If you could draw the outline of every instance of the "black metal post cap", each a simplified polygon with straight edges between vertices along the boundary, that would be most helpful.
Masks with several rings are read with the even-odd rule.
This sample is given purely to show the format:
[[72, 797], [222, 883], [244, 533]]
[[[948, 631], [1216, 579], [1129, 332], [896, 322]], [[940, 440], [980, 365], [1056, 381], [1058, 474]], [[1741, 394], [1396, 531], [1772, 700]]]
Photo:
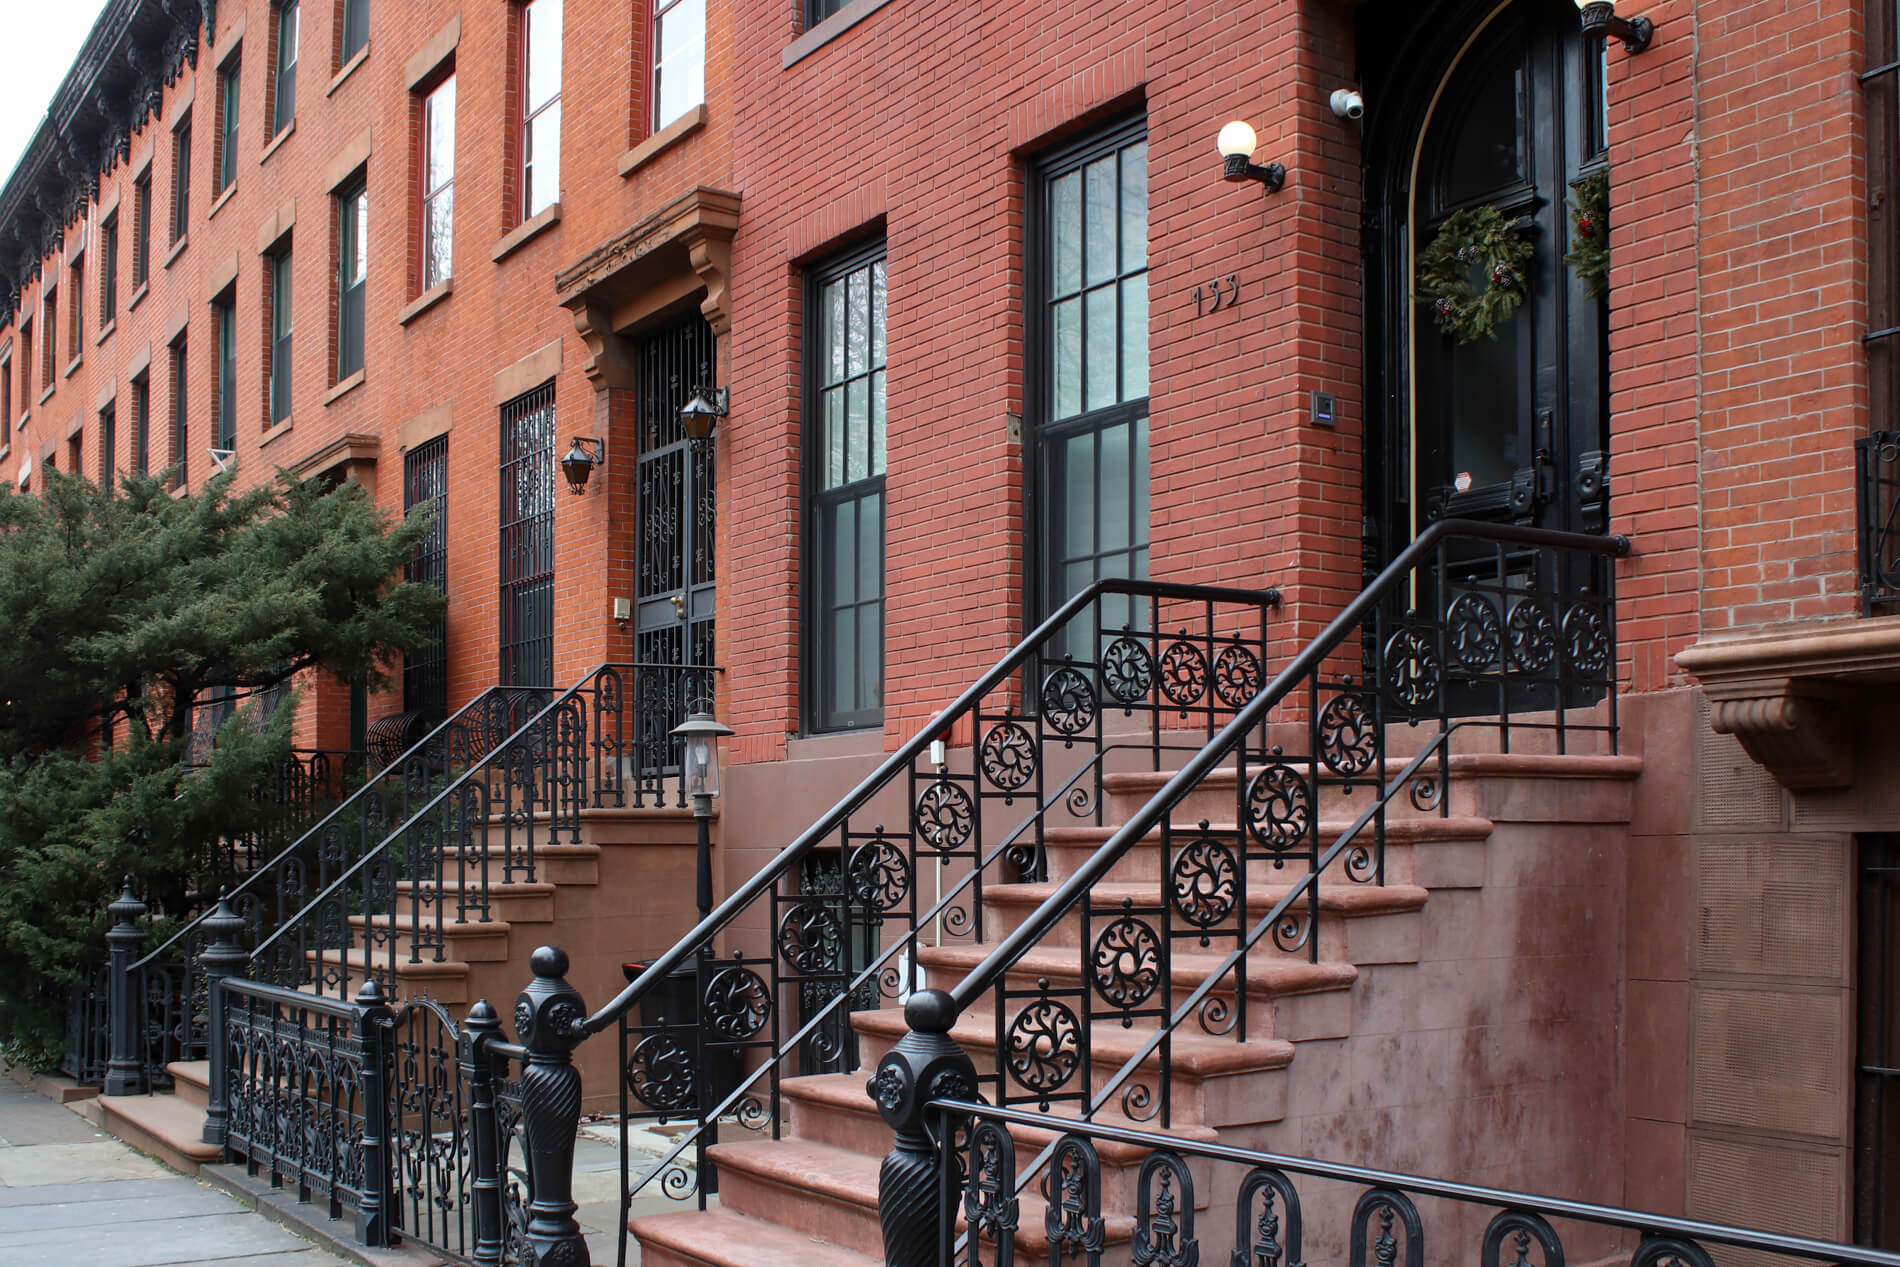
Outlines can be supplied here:
[[925, 989], [913, 993], [905, 1004], [905, 1020], [911, 1030], [922, 1033], [947, 1034], [957, 1020], [957, 1006], [949, 993], [937, 989]]
[[541, 946], [531, 954], [530, 967], [536, 976], [542, 978], [563, 978], [571, 965], [568, 954], [560, 948], [551, 946]]

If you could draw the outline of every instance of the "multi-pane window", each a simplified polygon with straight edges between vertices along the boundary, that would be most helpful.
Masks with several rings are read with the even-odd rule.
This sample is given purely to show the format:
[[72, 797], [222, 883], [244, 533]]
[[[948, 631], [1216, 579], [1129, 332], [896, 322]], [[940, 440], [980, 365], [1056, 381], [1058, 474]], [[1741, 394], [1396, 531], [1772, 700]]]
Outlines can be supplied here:
[[555, 453], [555, 408], [552, 382], [501, 406], [500, 501], [500, 599], [501, 619], [500, 680], [503, 685], [548, 687], [552, 685], [553, 599], [553, 524]]
[[134, 474], [142, 476], [149, 473], [150, 463], [150, 426], [149, 375], [142, 374], [131, 381], [132, 425], [131, 466]]
[[563, 0], [531, 0], [521, 6], [521, 99], [523, 103], [521, 142], [521, 218], [531, 218], [553, 204], [559, 196]]
[[424, 97], [422, 105], [421, 206], [422, 288], [426, 290], [449, 279], [452, 274], [453, 203], [456, 79], [452, 72]]
[[807, 0], [807, 27], [813, 26], [834, 14], [844, 7], [847, 0]]
[[360, 178], [336, 197], [336, 233], [337, 261], [336, 380], [341, 381], [363, 370], [367, 233], [367, 195], [365, 182]]
[[188, 481], [188, 392], [187, 373], [188, 357], [186, 340], [182, 336], [171, 346], [170, 359], [171, 408], [171, 435], [170, 456], [173, 488], [182, 487]]
[[299, 0], [279, 0], [275, 7], [275, 56], [272, 99], [271, 133], [274, 137], [294, 120], [296, 100], [296, 73], [299, 54]]
[[269, 263], [270, 341], [268, 351], [268, 410], [271, 424], [281, 423], [291, 416], [292, 254], [286, 249], [271, 257]]
[[147, 167], [133, 183], [134, 207], [132, 258], [132, 281], [135, 289], [146, 285], [149, 276], [151, 211], [152, 204], [150, 167]]
[[58, 293], [56, 287], [48, 287], [43, 293], [41, 306], [42, 310], [41, 328], [42, 332], [41, 361], [40, 374], [42, 391], [52, 386], [56, 380], [57, 363], [56, 356], [56, 341], [58, 305]]
[[340, 37], [338, 49], [338, 68], [348, 62], [367, 44], [369, 27], [368, 18], [370, 0], [343, 0]]
[[[405, 567], [405, 580], [431, 585], [446, 594], [446, 560], [447, 538], [446, 509], [447, 484], [446, 435], [413, 447], [404, 454], [404, 513], [426, 506], [431, 512], [429, 532], [418, 544], [415, 556]], [[446, 715], [446, 624], [438, 623], [424, 647], [405, 653], [403, 667], [403, 711], [420, 713], [427, 721], [437, 721]]]
[[68, 284], [66, 288], [69, 327], [67, 340], [69, 361], [80, 357], [83, 350], [84, 328], [84, 253], [80, 252], [73, 255], [68, 266]]
[[704, 70], [705, 0], [654, 0], [654, 129], [663, 128], [704, 101]]
[[108, 402], [99, 413], [100, 431], [100, 453], [101, 487], [110, 491], [115, 481], [116, 471], [116, 402]]
[[99, 261], [99, 276], [100, 292], [99, 321], [102, 329], [115, 319], [117, 303], [117, 269], [119, 250], [119, 230], [117, 213], [115, 212], [103, 221], [100, 232]]
[[814, 276], [811, 326], [817, 335], [807, 401], [807, 458], [810, 504], [806, 578], [809, 653], [806, 676], [809, 722], [814, 731], [877, 723], [881, 716], [883, 673], [883, 588], [885, 429], [885, 262], [881, 246], [870, 252], [859, 252]]
[[[1038, 324], [1036, 376], [1039, 383], [1035, 456], [1040, 478], [1038, 524], [1042, 605], [1048, 611], [1098, 578], [1148, 576], [1148, 420], [1147, 151], [1145, 121], [1135, 121], [1069, 148], [1037, 165], [1032, 192], [1036, 224], [1032, 319]], [[1139, 611], [1105, 604], [1102, 615], [1105, 628], [1139, 620]]]
[[213, 303], [215, 339], [215, 420], [213, 448], [228, 453], [236, 450], [236, 397], [235, 382], [237, 351], [237, 339], [234, 298], [227, 298]]
[[170, 242], [175, 245], [186, 236], [189, 226], [189, 204], [191, 141], [192, 122], [188, 110], [176, 126], [173, 135], [172, 203]]
[[237, 173], [237, 148], [239, 109], [240, 65], [239, 57], [233, 54], [219, 71], [218, 82], [219, 139], [214, 192], [220, 193], [235, 181]]

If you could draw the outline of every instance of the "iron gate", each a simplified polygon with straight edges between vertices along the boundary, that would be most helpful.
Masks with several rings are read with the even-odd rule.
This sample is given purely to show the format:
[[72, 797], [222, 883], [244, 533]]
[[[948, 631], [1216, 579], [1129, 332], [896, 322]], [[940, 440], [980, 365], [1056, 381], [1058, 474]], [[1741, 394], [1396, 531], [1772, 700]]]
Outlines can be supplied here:
[[[649, 664], [712, 665], [715, 593], [715, 481], [713, 443], [688, 438], [679, 412], [697, 390], [711, 391], [715, 377], [715, 335], [703, 316], [696, 314], [639, 339], [636, 351], [640, 399], [638, 429], [640, 450], [636, 476], [638, 519], [635, 660]], [[684, 716], [663, 722], [668, 730]]]
[[1859, 901], [1858, 1044], [1854, 1181], [1855, 1243], [1882, 1249], [1900, 1249], [1900, 1004], [1895, 1001], [1900, 985], [1900, 840], [1888, 835], [1868, 835], [1859, 839]]

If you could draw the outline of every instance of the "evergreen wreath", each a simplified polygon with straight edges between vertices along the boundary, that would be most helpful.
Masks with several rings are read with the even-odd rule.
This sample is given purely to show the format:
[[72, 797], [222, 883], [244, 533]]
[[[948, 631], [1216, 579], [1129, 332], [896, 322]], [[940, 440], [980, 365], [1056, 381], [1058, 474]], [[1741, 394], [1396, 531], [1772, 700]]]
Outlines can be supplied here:
[[[1418, 301], [1429, 305], [1438, 328], [1467, 344], [1481, 336], [1495, 338], [1497, 327], [1507, 321], [1525, 297], [1526, 273], [1534, 248], [1513, 229], [1512, 222], [1494, 207], [1484, 206], [1451, 214], [1419, 260]], [[1481, 265], [1485, 284], [1482, 291], [1473, 285], [1470, 276], [1473, 265]]]
[[1608, 219], [1608, 172], [1600, 170], [1585, 177], [1573, 187], [1569, 201], [1573, 247], [1564, 257], [1564, 263], [1571, 268], [1590, 298], [1601, 298], [1607, 291], [1607, 275], [1609, 264]]

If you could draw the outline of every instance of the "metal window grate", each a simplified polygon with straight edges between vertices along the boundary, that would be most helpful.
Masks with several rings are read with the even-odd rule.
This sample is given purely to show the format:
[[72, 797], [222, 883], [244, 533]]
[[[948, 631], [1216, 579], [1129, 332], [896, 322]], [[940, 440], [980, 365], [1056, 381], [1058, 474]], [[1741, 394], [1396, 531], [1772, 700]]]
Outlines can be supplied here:
[[[405, 566], [405, 580], [431, 585], [446, 594], [447, 510], [447, 436], [441, 436], [413, 448], [404, 455], [404, 513], [423, 505], [432, 507], [433, 517], [428, 535], [421, 541], [413, 559]], [[403, 711], [417, 713], [433, 723], [447, 716], [446, 621], [437, 624], [427, 645], [405, 654], [403, 670]]]
[[1890, 835], [1860, 837], [1859, 894], [1858, 1044], [1854, 1173], [1854, 1236], [1857, 1244], [1891, 1250], [1900, 1249], [1900, 1004], [1895, 1001], [1900, 987], [1900, 842]]
[[552, 647], [553, 601], [553, 517], [555, 446], [555, 406], [552, 382], [502, 405], [500, 470], [501, 682], [505, 685], [549, 687], [553, 686]]
[[1870, 435], [1859, 444], [1860, 576], [1864, 610], [1868, 615], [1900, 603], [1900, 565], [1896, 565], [1893, 526], [1896, 488], [1900, 488], [1900, 360], [1900, 266], [1900, 211], [1892, 202], [1900, 192], [1900, 9], [1893, 0], [1869, 0], [1866, 9], [1867, 57], [1871, 67], [1861, 74], [1866, 110], [1868, 277], [1868, 332], [1863, 335], [1870, 384]]

